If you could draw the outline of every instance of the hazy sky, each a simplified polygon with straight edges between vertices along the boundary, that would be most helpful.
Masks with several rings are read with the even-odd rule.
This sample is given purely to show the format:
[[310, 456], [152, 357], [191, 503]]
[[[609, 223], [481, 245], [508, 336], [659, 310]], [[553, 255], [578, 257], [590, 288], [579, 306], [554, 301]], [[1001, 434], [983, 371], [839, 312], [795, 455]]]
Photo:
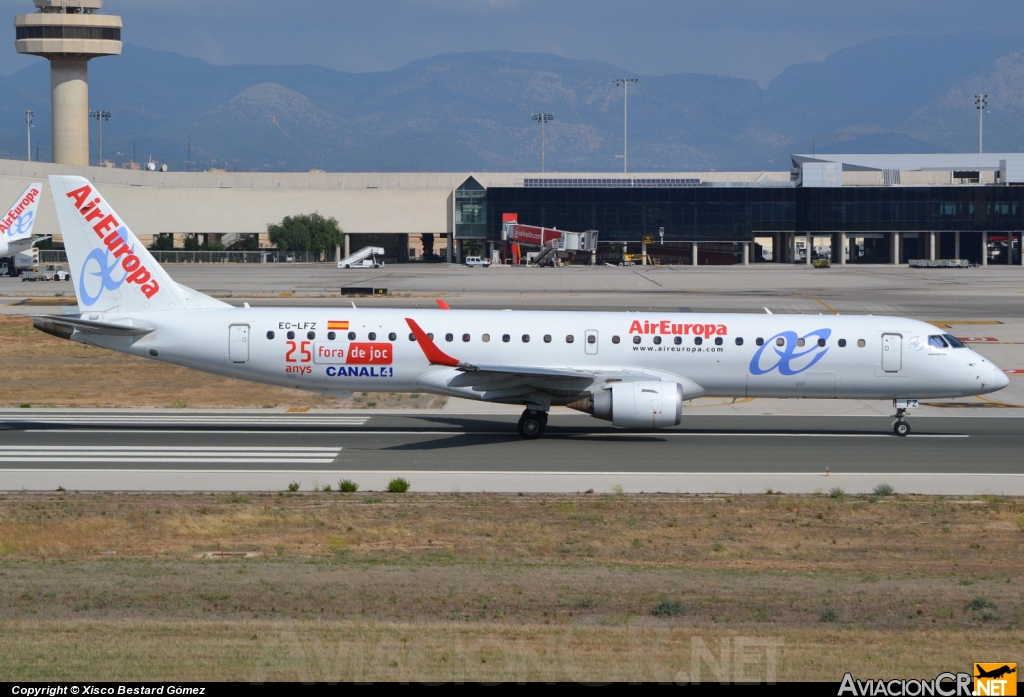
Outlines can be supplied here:
[[[830, 52], [868, 39], [897, 34], [937, 35], [975, 30], [1007, 35], [1024, 33], [1024, 3], [1019, 0], [721, 0], [706, 1], [658, 0], [138, 0], [108, 0], [106, 10], [124, 16], [124, 41], [196, 57], [215, 63], [311, 63], [348, 71], [384, 70], [440, 53], [497, 49], [555, 53], [569, 58], [602, 60], [642, 74], [701, 72], [757, 79], [763, 85], [791, 63], [822, 60]], [[11, 73], [38, 59], [18, 56], [13, 49], [13, 14], [33, 10], [31, 0], [0, 0], [6, 19], [0, 27], [0, 73]]]

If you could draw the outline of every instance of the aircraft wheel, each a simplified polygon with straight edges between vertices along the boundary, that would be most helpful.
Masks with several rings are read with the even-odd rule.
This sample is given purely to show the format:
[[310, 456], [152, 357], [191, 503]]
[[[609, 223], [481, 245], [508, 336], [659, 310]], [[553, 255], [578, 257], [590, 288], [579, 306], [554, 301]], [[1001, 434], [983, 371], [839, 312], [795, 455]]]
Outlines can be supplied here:
[[540, 412], [525, 411], [521, 417], [518, 424], [518, 433], [524, 439], [536, 439], [542, 436], [546, 427], [547, 419], [547, 414]]
[[904, 421], [898, 421], [894, 426], [894, 433], [898, 436], [903, 437], [907, 436], [910, 432], [910, 427], [908, 423]]

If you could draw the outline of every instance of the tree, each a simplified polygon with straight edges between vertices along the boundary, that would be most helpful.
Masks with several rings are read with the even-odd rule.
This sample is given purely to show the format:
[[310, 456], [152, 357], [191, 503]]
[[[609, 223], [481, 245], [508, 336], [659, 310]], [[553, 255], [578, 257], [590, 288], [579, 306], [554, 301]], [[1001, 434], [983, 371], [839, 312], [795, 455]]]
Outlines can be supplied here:
[[423, 255], [425, 259], [429, 259], [434, 256], [434, 235], [430, 233], [426, 233], [421, 236], [423, 251]]
[[173, 241], [173, 233], [160, 233], [154, 235], [150, 249], [155, 250], [174, 250]]
[[339, 227], [336, 218], [326, 218], [317, 213], [285, 217], [280, 224], [272, 224], [267, 226], [270, 241], [282, 251], [304, 252], [309, 251], [324, 255], [332, 254], [335, 248], [344, 244], [343, 232]]

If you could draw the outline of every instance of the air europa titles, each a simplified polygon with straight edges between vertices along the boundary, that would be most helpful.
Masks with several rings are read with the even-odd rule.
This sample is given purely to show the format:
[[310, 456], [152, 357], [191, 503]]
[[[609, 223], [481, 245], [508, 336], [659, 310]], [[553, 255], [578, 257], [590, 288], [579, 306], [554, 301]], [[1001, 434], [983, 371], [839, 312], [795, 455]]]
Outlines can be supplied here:
[[631, 324], [629, 332], [631, 334], [687, 335], [692, 334], [709, 338], [716, 335], [723, 336], [727, 335], [727, 327], [723, 324], [682, 324], [664, 320], [656, 322], [634, 320]]
[[5, 217], [0, 222], [0, 233], [8, 235], [12, 235], [16, 233], [11, 231], [12, 226], [16, 223], [22, 214], [36, 199], [40, 193], [39, 189], [34, 187], [26, 193], [22, 200], [10, 209]]
[[100, 206], [102, 199], [98, 197], [88, 200], [93, 193], [91, 186], [87, 185], [66, 194], [74, 199], [76, 207], [87, 223], [92, 223], [92, 229], [103, 241], [115, 260], [119, 259], [122, 267], [126, 273], [124, 281], [138, 285], [142, 293], [148, 298], [152, 298], [160, 289], [157, 282], [138, 256], [130, 249], [127, 230], [113, 215], [102, 210]]

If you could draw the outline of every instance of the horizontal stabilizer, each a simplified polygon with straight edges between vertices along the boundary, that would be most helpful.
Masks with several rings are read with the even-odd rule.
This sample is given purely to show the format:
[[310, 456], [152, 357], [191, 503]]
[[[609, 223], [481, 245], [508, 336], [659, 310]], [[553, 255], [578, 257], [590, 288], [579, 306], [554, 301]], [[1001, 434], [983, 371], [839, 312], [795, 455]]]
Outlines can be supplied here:
[[32, 315], [34, 327], [44, 332], [62, 336], [76, 330], [88, 333], [118, 336], [144, 335], [155, 331], [155, 325], [140, 322], [133, 320], [126, 320], [126, 323], [111, 323], [85, 319], [63, 315]]

